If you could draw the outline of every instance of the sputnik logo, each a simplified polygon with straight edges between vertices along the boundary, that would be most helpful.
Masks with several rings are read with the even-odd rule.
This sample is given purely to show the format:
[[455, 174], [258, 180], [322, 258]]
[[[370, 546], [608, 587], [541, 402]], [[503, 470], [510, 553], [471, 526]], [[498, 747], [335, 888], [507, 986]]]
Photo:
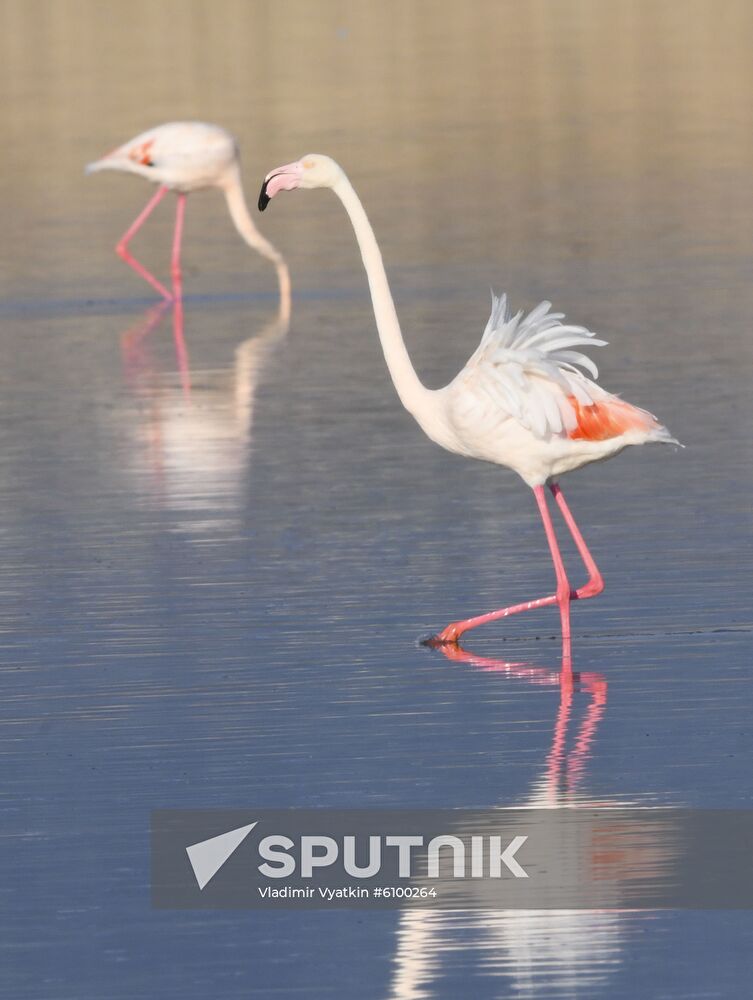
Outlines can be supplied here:
[[[418, 835], [369, 836], [368, 863], [364, 866], [356, 862], [356, 835], [347, 835], [342, 838], [342, 847], [333, 837], [320, 835], [301, 835], [298, 853], [288, 853], [297, 846], [290, 837], [270, 834], [258, 844], [258, 855], [265, 860], [257, 868], [264, 878], [281, 879], [295, 876], [300, 863], [300, 879], [314, 878], [316, 870], [341, 864], [347, 876], [360, 879], [371, 877], [381, 872], [382, 849], [395, 849], [396, 875], [400, 878], [412, 877], [412, 849], [424, 847], [425, 837]], [[516, 851], [528, 840], [527, 836], [515, 836], [503, 851], [501, 836], [474, 836], [470, 838], [470, 870], [466, 869], [466, 845], [459, 837], [444, 835], [432, 838], [427, 845], [427, 871], [430, 878], [440, 878], [440, 850], [452, 850], [453, 878], [483, 877], [485, 864], [484, 840], [488, 841], [488, 876], [496, 878], [502, 877], [502, 865], [516, 878], [529, 878], [528, 874], [515, 858]], [[257, 821], [187, 847], [186, 851], [200, 891], [204, 888], [228, 860], [258, 823]]]
[[202, 890], [232, 855], [257, 824], [255, 822], [189, 846], [186, 849], [199, 889]]

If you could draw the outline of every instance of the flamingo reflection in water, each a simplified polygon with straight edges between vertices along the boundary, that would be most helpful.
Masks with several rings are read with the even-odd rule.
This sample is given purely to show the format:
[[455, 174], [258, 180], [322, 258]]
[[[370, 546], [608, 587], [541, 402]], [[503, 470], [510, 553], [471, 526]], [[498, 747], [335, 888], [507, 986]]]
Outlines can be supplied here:
[[[457, 958], [483, 976], [506, 979], [512, 984], [511, 995], [579, 996], [578, 990], [604, 986], [621, 959], [624, 913], [567, 910], [469, 910], [405, 909], [400, 914], [391, 993], [392, 1000], [424, 1000], [436, 995], [439, 981], [458, 974]], [[553, 671], [525, 663], [475, 655], [456, 645], [441, 644], [437, 647], [448, 659], [488, 673], [545, 687], [559, 688], [560, 696], [550, 747], [542, 774], [534, 781], [522, 808], [543, 809], [595, 805], [579, 792], [593, 743], [607, 705], [607, 681], [599, 672]], [[573, 734], [576, 701], [584, 695], [588, 703]]]
[[[159, 303], [134, 327], [122, 334], [124, 370], [133, 392], [143, 405], [144, 419], [134, 426], [137, 442], [134, 467], [140, 476], [146, 471], [160, 506], [166, 505], [192, 516], [181, 519], [181, 529], [202, 532], [211, 516], [239, 509], [238, 499], [249, 461], [257, 388], [270, 361], [289, 331], [291, 307], [290, 292], [283, 289], [276, 315], [260, 330], [237, 345], [232, 368], [202, 370], [199, 384], [191, 388], [191, 370], [184, 337], [181, 303]], [[179, 385], [174, 376], [158, 371], [149, 351], [149, 338], [172, 307]]]

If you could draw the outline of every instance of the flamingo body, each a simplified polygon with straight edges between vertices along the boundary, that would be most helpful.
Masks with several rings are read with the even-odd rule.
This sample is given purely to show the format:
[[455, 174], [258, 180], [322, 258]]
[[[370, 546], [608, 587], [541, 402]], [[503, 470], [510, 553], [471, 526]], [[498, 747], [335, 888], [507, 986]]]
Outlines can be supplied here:
[[86, 169], [87, 173], [109, 170], [131, 173], [178, 192], [187, 193], [210, 187], [224, 188], [228, 178], [237, 168], [239, 158], [236, 140], [227, 130], [216, 125], [200, 122], [170, 122], [145, 131], [118, 147], [101, 159], [88, 165]]
[[[217, 188], [223, 192], [234, 225], [246, 243], [276, 266], [282, 300], [289, 296], [289, 277], [284, 259], [269, 241], [260, 233], [249, 215], [242, 187], [238, 145], [231, 133], [217, 125], [195, 121], [164, 123], [141, 133], [84, 168], [87, 174], [103, 171], [118, 171], [137, 175], [159, 185], [159, 189], [116, 246], [116, 252], [143, 278], [168, 300], [179, 297], [182, 285], [180, 259], [186, 194], [208, 188]], [[178, 196], [172, 258], [173, 289], [172, 293], [129, 253], [128, 244], [169, 190]]]
[[[522, 612], [556, 604], [560, 611], [563, 641], [563, 665], [570, 663], [570, 602], [597, 596], [604, 583], [556, 479], [584, 465], [610, 458], [628, 446], [649, 443], [678, 443], [652, 414], [609, 393], [597, 384], [598, 367], [580, 348], [606, 345], [586, 328], [563, 323], [564, 314], [551, 311], [551, 304], [544, 300], [527, 315], [509, 313], [506, 296], [493, 296], [491, 315], [478, 348], [455, 379], [439, 391], [427, 389], [418, 378], [405, 347], [378, 245], [362, 204], [340, 166], [328, 157], [313, 153], [270, 172], [264, 180], [258, 203], [262, 212], [278, 191], [329, 186], [338, 196], [352, 221], [369, 283], [376, 322], [385, 357], [398, 396], [430, 438], [449, 451], [511, 468], [533, 489], [554, 564], [557, 587], [553, 594], [450, 624], [432, 642], [456, 643], [463, 633], [482, 624]], [[546, 500], [545, 486], [551, 491], [590, 577], [579, 589], [570, 587]]]
[[614, 456], [628, 445], [675, 441], [653, 415], [607, 392], [580, 371], [584, 369], [597, 378], [598, 370], [591, 359], [573, 347], [602, 346], [607, 342], [597, 339], [586, 328], [562, 324], [563, 314], [550, 312], [551, 304], [543, 301], [524, 318], [521, 312], [510, 318], [505, 295], [493, 298], [492, 312], [479, 348], [449, 386], [430, 392], [429, 399], [417, 408], [416, 417], [428, 436], [447, 450], [513, 469], [532, 488], [587, 464]]

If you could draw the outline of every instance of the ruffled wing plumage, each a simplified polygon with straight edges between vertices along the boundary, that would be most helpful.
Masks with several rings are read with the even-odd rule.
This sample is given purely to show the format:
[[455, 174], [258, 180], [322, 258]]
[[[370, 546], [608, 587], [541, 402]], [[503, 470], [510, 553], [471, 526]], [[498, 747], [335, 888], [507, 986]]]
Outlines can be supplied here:
[[506, 295], [492, 295], [492, 311], [480, 344], [457, 379], [461, 387], [468, 376], [506, 412], [540, 438], [571, 432], [577, 427], [577, 407], [573, 405], [573, 400], [581, 407], [589, 407], [605, 394], [581, 369], [596, 379], [599, 371], [593, 361], [577, 348], [603, 346], [607, 343], [583, 327], [563, 323], [564, 314], [551, 311], [551, 302], [543, 301], [525, 316], [521, 310], [511, 317]]

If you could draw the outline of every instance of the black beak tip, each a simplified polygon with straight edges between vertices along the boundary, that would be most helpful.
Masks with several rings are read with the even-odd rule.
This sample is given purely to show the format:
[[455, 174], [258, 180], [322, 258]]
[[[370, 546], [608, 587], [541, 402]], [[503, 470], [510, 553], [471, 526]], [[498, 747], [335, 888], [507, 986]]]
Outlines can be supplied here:
[[262, 185], [259, 196], [258, 203], [258, 208], [260, 212], [264, 212], [271, 199], [266, 192], [268, 182], [265, 180]]

